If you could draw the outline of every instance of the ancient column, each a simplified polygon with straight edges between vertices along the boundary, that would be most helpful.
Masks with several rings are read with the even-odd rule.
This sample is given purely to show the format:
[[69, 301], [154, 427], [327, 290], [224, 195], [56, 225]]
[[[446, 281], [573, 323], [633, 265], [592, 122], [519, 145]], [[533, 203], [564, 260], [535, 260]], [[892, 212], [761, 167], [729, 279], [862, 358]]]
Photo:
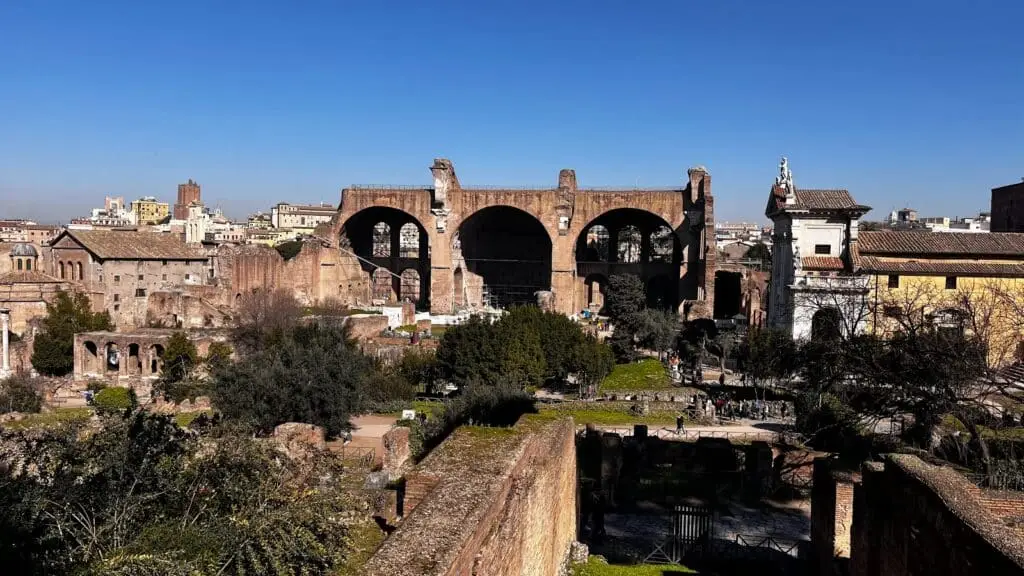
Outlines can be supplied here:
[[2, 365], [0, 365], [0, 378], [5, 378], [11, 376], [10, 361], [9, 338], [8, 334], [10, 323], [10, 310], [3, 307], [0, 311], [0, 330], [2, 330]]

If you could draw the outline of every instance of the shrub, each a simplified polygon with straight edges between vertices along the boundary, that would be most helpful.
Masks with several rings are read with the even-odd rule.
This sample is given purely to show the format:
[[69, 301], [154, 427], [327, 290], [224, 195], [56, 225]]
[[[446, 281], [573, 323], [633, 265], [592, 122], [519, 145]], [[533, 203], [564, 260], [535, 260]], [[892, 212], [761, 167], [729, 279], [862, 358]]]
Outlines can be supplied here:
[[29, 378], [24, 376], [13, 376], [0, 383], [0, 413], [15, 412], [32, 413], [39, 412], [42, 406], [42, 396], [37, 388]]
[[118, 387], [109, 387], [102, 390], [95, 395], [92, 402], [99, 412], [105, 414], [122, 413], [136, 407], [137, 403], [137, 399], [134, 391], [128, 388]]
[[95, 393], [100, 391], [108, 387], [106, 383], [102, 381], [98, 380], [89, 380], [86, 387], [87, 391]]

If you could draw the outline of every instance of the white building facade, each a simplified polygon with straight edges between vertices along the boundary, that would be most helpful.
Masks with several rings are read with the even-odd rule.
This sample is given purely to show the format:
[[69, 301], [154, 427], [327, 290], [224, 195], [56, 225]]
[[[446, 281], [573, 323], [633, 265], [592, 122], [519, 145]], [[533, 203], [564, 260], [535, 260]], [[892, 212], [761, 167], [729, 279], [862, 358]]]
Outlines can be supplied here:
[[788, 332], [796, 340], [847, 335], [863, 329], [867, 322], [866, 300], [868, 279], [854, 274], [853, 264], [860, 218], [871, 208], [857, 204], [847, 190], [803, 190], [795, 187], [787, 160], [783, 158], [765, 213], [774, 223], [771, 278], [769, 288], [768, 327]]

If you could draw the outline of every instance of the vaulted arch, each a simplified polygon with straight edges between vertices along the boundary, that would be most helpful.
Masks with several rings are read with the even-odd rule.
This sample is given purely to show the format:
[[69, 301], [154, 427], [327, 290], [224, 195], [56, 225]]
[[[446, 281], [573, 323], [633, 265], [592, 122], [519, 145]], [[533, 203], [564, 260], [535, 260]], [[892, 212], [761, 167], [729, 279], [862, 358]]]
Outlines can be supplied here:
[[[419, 279], [419, 289], [413, 301], [419, 310], [428, 308], [431, 270], [429, 236], [427, 230], [420, 221], [408, 212], [391, 207], [373, 206], [354, 213], [341, 225], [339, 243], [343, 258], [362, 269], [363, 294], [377, 300], [396, 301], [408, 297], [401, 290], [401, 282], [390, 273], [410, 269], [415, 271]], [[383, 275], [386, 271], [387, 279]]]

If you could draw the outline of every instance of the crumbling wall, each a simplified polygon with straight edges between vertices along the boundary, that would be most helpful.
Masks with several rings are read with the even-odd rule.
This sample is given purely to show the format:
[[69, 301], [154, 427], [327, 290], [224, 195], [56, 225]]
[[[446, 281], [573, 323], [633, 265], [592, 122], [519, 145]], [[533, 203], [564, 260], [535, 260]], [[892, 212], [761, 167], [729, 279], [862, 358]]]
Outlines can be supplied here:
[[995, 576], [1024, 574], [1024, 536], [987, 507], [983, 492], [955, 471], [926, 464], [916, 457], [904, 455], [890, 455], [883, 466], [873, 464], [864, 467], [862, 485], [855, 488], [851, 562], [851, 575], [856, 576], [906, 576], [927, 574], [931, 576]]
[[832, 458], [816, 458], [813, 465], [812, 507], [811, 514], [811, 543], [818, 576], [840, 576], [848, 574], [851, 549], [851, 529], [853, 521], [854, 484], [860, 481], [860, 476], [843, 469]]
[[574, 428], [571, 418], [554, 421], [528, 415], [513, 429], [463, 427], [456, 431], [407, 477], [405, 510], [406, 518], [370, 560], [365, 571], [368, 576], [555, 576], [576, 536], [576, 468]]

